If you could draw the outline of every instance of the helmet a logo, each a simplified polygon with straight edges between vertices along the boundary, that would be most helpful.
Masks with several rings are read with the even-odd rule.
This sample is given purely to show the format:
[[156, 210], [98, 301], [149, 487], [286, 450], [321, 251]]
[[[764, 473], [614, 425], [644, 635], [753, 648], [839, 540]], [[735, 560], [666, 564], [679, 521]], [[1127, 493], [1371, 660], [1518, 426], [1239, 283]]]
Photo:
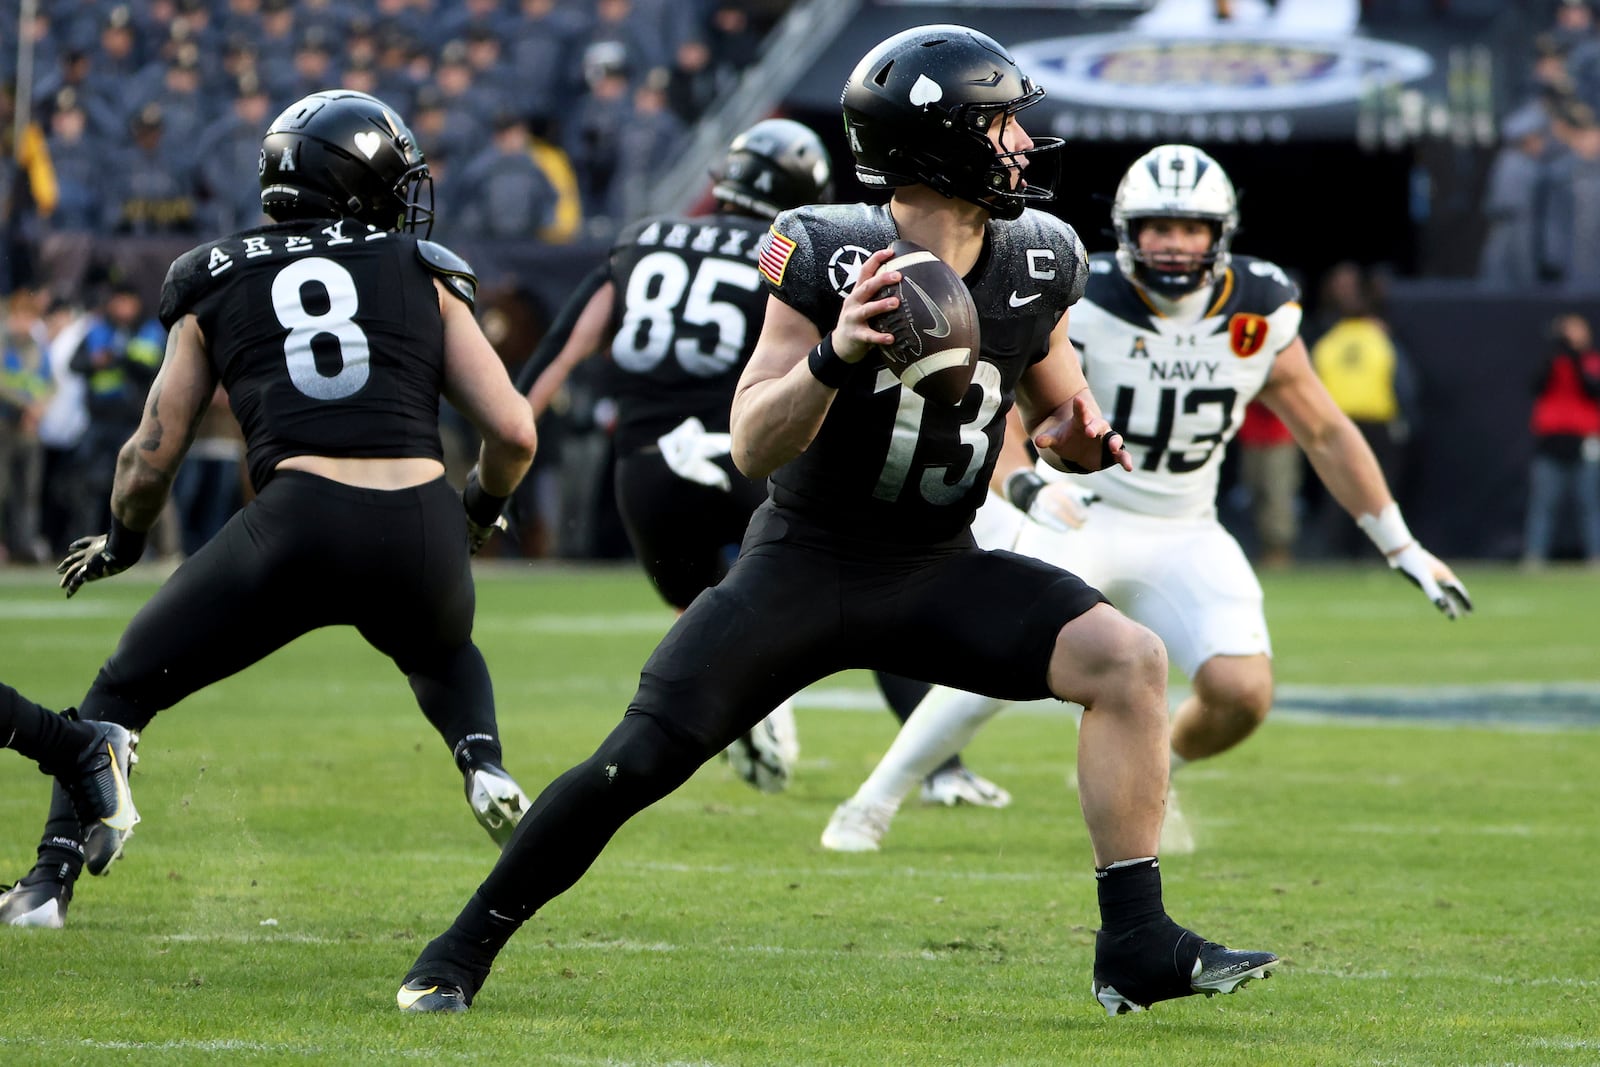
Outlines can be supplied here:
[[353, 138], [355, 146], [369, 161], [373, 158], [381, 146], [382, 140], [376, 132], [370, 131], [359, 131]]
[[920, 73], [909, 93], [909, 102], [916, 106], [924, 106], [941, 100], [944, 94], [942, 87], [938, 83]]
[[294, 159], [293, 146], [285, 146], [281, 154], [278, 166], [279, 172], [289, 172], [297, 170]]

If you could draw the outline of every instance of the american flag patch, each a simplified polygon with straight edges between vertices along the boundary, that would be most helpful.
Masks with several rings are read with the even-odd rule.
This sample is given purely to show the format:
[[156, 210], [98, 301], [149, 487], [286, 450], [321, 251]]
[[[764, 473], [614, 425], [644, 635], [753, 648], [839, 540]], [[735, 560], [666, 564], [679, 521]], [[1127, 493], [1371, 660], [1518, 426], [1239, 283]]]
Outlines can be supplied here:
[[796, 247], [796, 243], [780, 234], [774, 229], [769, 229], [761, 245], [758, 258], [758, 266], [762, 274], [775, 286], [781, 286], [787, 265]]

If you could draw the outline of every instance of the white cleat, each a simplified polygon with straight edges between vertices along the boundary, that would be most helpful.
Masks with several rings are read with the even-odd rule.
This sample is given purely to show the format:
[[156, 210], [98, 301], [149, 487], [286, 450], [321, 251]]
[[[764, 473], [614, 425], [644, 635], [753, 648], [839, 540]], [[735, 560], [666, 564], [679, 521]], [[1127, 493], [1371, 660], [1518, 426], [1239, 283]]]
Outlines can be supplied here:
[[0, 925], [20, 927], [63, 929], [67, 906], [71, 898], [71, 889], [61, 881], [43, 880], [29, 884], [26, 879], [0, 893]]
[[503, 849], [530, 804], [529, 798], [503, 768], [494, 763], [480, 762], [465, 774], [465, 795], [475, 817], [498, 846]]
[[1012, 798], [1008, 791], [962, 766], [935, 771], [923, 783], [921, 793], [922, 803], [949, 806], [964, 804], [983, 807], [1004, 808], [1010, 804]]
[[732, 769], [739, 778], [764, 793], [780, 793], [787, 788], [799, 755], [799, 743], [792, 702], [786, 700], [747, 733], [733, 742], [725, 751]]
[[878, 851], [897, 809], [895, 805], [857, 801], [853, 798], [838, 806], [821, 836], [821, 844], [826, 849], [837, 852], [865, 852]]
[[1195, 853], [1196, 843], [1192, 830], [1178, 803], [1178, 795], [1174, 789], [1169, 788], [1166, 800], [1166, 809], [1159, 840], [1159, 851], [1161, 855], [1186, 855]]

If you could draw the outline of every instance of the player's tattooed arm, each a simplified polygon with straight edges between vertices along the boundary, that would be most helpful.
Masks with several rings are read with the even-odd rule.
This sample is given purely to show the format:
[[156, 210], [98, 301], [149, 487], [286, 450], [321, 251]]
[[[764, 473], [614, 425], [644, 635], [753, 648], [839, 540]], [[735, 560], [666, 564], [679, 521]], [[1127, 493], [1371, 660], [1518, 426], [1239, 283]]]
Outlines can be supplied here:
[[203, 338], [195, 317], [188, 314], [176, 324], [169, 335], [165, 358], [148, 394], [140, 426], [119, 453], [111, 503], [113, 516], [131, 530], [144, 531], [154, 525], [167, 499], [178, 468], [196, 436], [201, 419], [215, 393], [216, 382], [205, 353]]

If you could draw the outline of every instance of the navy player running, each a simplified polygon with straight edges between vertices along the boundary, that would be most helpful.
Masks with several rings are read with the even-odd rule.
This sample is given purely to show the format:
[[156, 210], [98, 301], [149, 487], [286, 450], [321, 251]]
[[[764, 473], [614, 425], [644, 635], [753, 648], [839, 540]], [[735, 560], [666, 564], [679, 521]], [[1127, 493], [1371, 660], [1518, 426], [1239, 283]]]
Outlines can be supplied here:
[[[263, 139], [260, 183], [263, 211], [277, 222], [202, 245], [173, 262], [161, 296], [160, 317], [171, 334], [139, 428], [118, 457], [110, 534], [81, 539], [61, 567], [67, 594], [137, 563], [200, 419], [220, 382], [244, 431], [256, 497], [173, 575], [132, 620], [82, 703], [82, 717], [141, 730], [157, 713], [207, 685], [241, 671], [304, 633], [329, 625], [352, 625], [405, 674], [424, 713], [453, 751], [478, 821], [502, 844], [527, 802], [502, 767], [490, 676], [472, 637], [475, 599], [468, 557], [494, 529], [502, 507], [531, 464], [536, 441], [532, 416], [473, 317], [475, 278], [459, 256], [410, 232], [432, 218], [432, 180], [412, 134], [392, 108], [365, 94], [335, 90], [306, 96], [278, 116]], [[71, 803], [58, 791], [35, 869], [7, 894], [2, 915], [27, 914], [52, 899], [63, 913], [83, 864], [99, 874], [120, 852], [126, 833], [96, 824], [85, 837]], [[471, 420], [484, 439], [477, 469], [460, 497], [445, 481], [437, 419], [441, 395]]]
[[[608, 393], [617, 404], [615, 493], [633, 549], [662, 598], [681, 613], [702, 590], [721, 580], [754, 512], [767, 496], [765, 483], [744, 477], [729, 456], [728, 419], [735, 388], [756, 344], [768, 300], [756, 262], [759, 241], [780, 211], [831, 200], [831, 161], [815, 132], [793, 120], [767, 118], [735, 137], [713, 175], [716, 213], [699, 217], [659, 216], [638, 221], [622, 231], [607, 261], [578, 288], [517, 378], [538, 418], [579, 362], [607, 351]], [[725, 750], [737, 775], [764, 792], [782, 791], [789, 781], [799, 748], [791, 701], [786, 700]], [[955, 753], [927, 774], [923, 792], [930, 801], [1004, 807], [1010, 794], [970, 771]], [[876, 678], [897, 718], [903, 723], [929, 689], [926, 684], [879, 673]]]
[[[498, 862], [448, 930], [423, 949], [397, 992], [403, 1010], [461, 1011], [472, 1002], [509, 937], [544, 904], [576, 883], [627, 818], [672, 792], [779, 699], [840, 668], [871, 667], [1010, 698], [1060, 697], [1084, 704], [1077, 774], [1096, 867], [1101, 919], [1094, 964], [1095, 996], [1113, 1013], [1176, 997], [1230, 991], [1276, 965], [1273, 953], [1233, 951], [1178, 926], [1164, 911], [1156, 852], [1167, 774], [1166, 659], [1158, 637], [1111, 609], [1098, 592], [1067, 572], [1022, 556], [977, 550], [968, 528], [998, 455], [1006, 413], [1014, 398], [1043, 455], [1065, 469], [1091, 470], [1128, 460], [1120, 438], [1101, 415], [1068, 342], [1067, 309], [1081, 294], [1088, 265], [1071, 228], [1027, 206], [1050, 199], [1060, 140], [1029, 138], [1017, 114], [1043, 95], [993, 39], [959, 26], [930, 26], [902, 32], [873, 48], [851, 74], [842, 100], [847, 132], [862, 180], [895, 190], [889, 205], [805, 208], [778, 216], [760, 261], [771, 294], [760, 340], [740, 383], [731, 416], [732, 455], [745, 475], [772, 477], [772, 498], [757, 511], [729, 576], [696, 599], [649, 658], [626, 716], [592, 756], [557, 779], [536, 800]], [[896, 236], [930, 248], [967, 279], [981, 322], [982, 357], [964, 402], [954, 408], [924, 401], [881, 365], [873, 347], [894, 340], [867, 323], [895, 303], [877, 294], [899, 276], [883, 269]]]
[[[1133, 163], [1120, 183], [1111, 209], [1119, 250], [1092, 257], [1086, 295], [1073, 314], [1070, 336], [1099, 395], [1106, 399], [1135, 461], [1133, 470], [1113, 469], [1071, 480], [1027, 459], [1020, 440], [993, 478], [1009, 501], [992, 494], [974, 526], [979, 542], [1070, 567], [1161, 636], [1171, 661], [1193, 684], [1173, 717], [1171, 766], [1215, 756], [1243, 742], [1266, 719], [1273, 697], [1271, 650], [1261, 586], [1239, 545], [1216, 518], [1219, 467], [1251, 399], [1258, 397], [1288, 425], [1320, 478], [1399, 572], [1412, 581], [1449, 619], [1472, 609], [1467, 591], [1451, 570], [1412, 539], [1367, 442], [1317, 378], [1300, 337], [1298, 291], [1276, 264], [1229, 252], [1238, 217], [1234, 186], [1214, 159], [1195, 147], [1175, 144], [1155, 147]], [[877, 850], [901, 799], [926, 769], [965, 744], [1005, 703], [980, 694], [935, 689], [853, 797], [838, 807], [822, 837], [823, 846], [840, 851]], [[1195, 840], [1169, 791], [1162, 852], [1193, 852]]]

